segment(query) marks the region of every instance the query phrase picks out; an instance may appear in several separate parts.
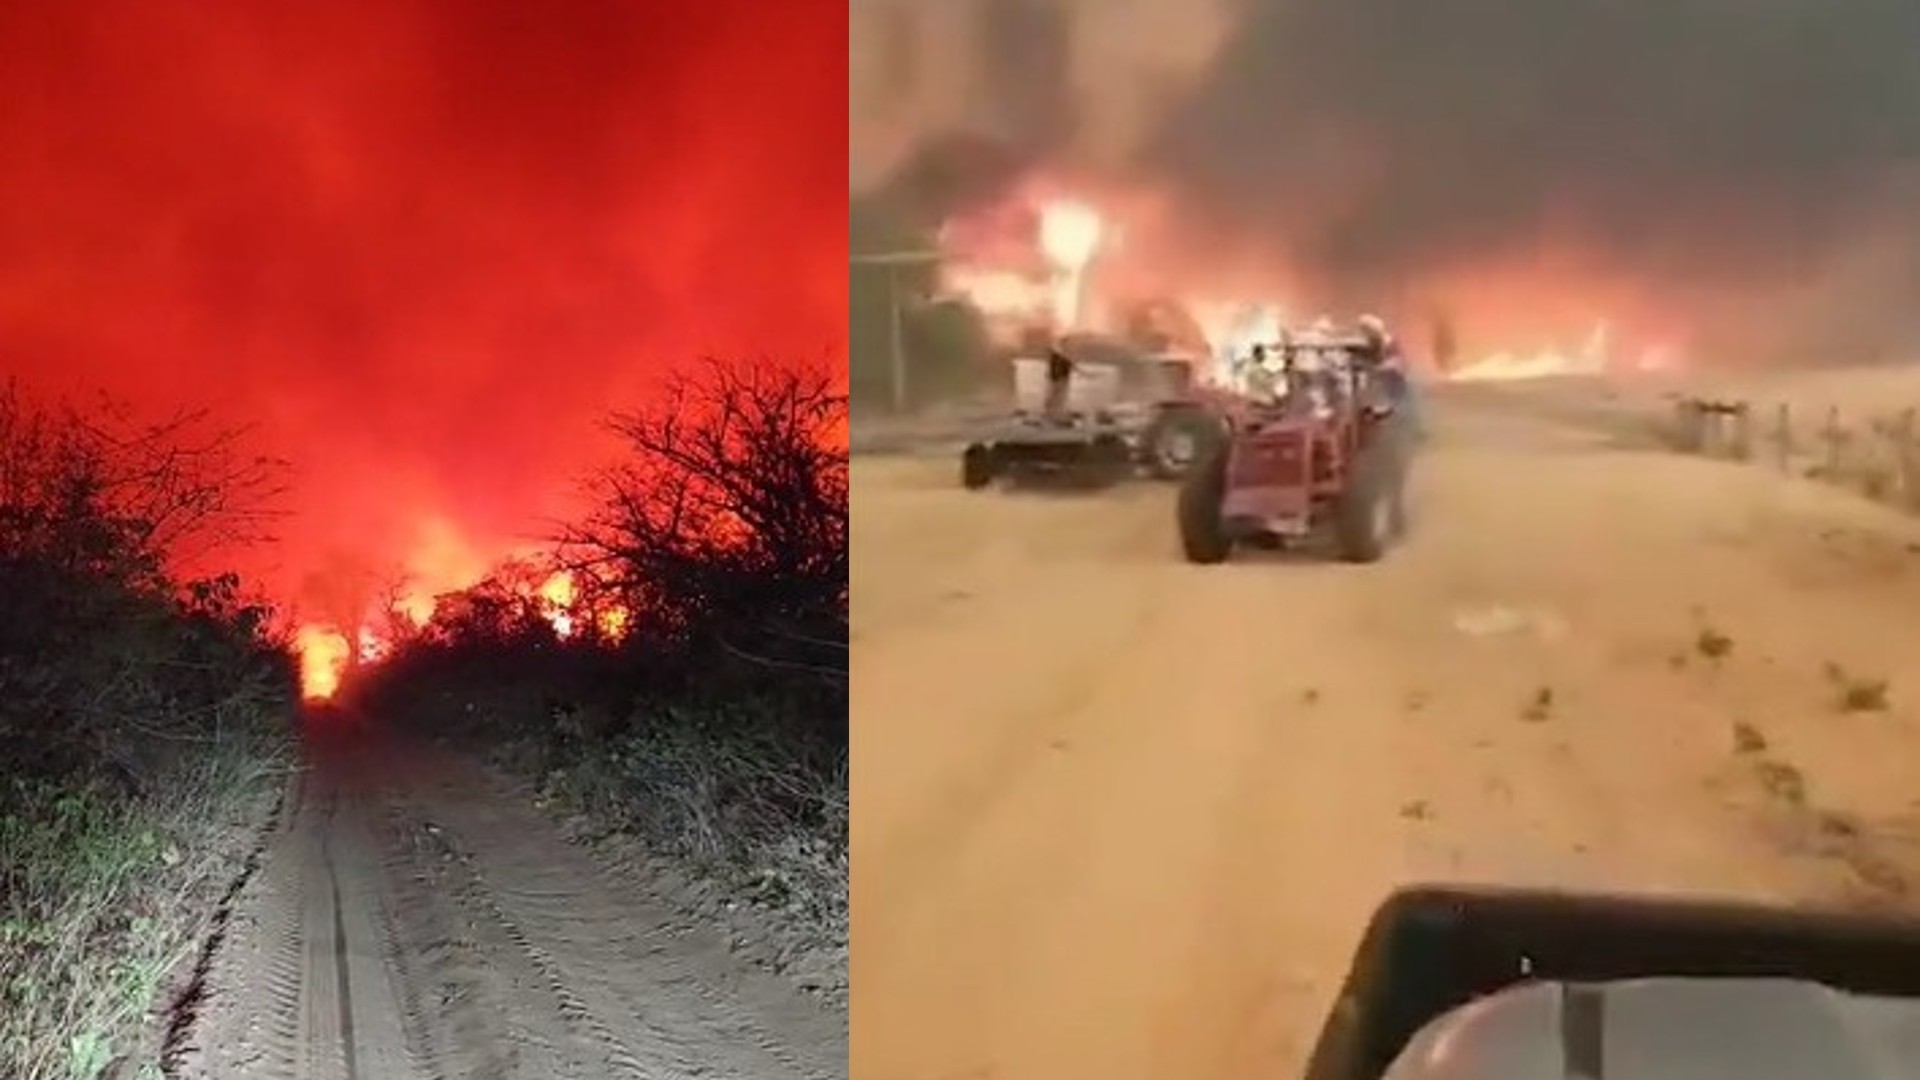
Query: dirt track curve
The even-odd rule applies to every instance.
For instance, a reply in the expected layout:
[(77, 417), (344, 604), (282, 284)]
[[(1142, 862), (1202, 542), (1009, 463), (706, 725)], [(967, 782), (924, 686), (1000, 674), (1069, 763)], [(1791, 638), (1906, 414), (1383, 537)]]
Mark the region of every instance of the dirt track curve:
[(804, 1080), (846, 1076), (846, 1019), (732, 958), (722, 943), (680, 919), (641, 883), (613, 877), (529, 805), (478, 770), (433, 751), (369, 736), (317, 745), (256, 876), (242, 892), (227, 935), (207, 974), (207, 997), (170, 1075), (195, 1080), (452, 1080), (599, 1080), (603, 1078), (762, 1077)]
[(862, 458), (855, 465), (854, 1074), (869, 1080), (1107, 1080), (1295, 1076), (1368, 913), (1395, 885), (1418, 880), (1506, 882), (1891, 905), (1907, 903), (1914, 795), (1920, 794), (1920, 680), (1901, 680), (1920, 618), (1920, 532), (1856, 497), (1744, 467), (1627, 448), (1564, 402), (1437, 400), (1437, 436), (1415, 480), (1416, 535), (1386, 562), (1366, 567), (1260, 558), (1201, 568), (1179, 560), (1169, 490), (1148, 484), (1078, 497), (959, 491), (955, 456)]

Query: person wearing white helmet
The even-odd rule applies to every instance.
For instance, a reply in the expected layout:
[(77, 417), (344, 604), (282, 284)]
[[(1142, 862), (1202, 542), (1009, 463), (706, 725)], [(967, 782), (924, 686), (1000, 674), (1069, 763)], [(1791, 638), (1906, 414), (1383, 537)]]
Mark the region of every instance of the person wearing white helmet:
[(1369, 353), (1368, 358), (1375, 366), (1383, 367), (1399, 363), (1398, 343), (1389, 332), (1384, 319), (1374, 314), (1363, 314), (1356, 322), (1361, 336), (1367, 343)]
[(1371, 374), (1385, 374), (1390, 382), (1404, 381), (1405, 375), (1404, 362), (1399, 343), (1388, 330), (1384, 319), (1377, 315), (1367, 314), (1359, 317), (1356, 323), (1363, 345), (1358, 355), (1361, 361)]
[(1369, 370), (1370, 381), (1377, 387), (1385, 406), (1405, 413), (1416, 433), (1421, 426), (1418, 416), (1418, 403), (1399, 343), (1388, 330), (1385, 320), (1374, 314), (1361, 315), (1356, 323), (1364, 344), (1361, 355)]

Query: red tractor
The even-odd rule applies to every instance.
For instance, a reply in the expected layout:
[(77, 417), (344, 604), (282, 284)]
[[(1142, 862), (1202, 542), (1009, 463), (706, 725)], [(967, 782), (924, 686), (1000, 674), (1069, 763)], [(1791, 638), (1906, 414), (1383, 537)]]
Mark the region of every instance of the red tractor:
[(1377, 561), (1405, 531), (1404, 486), (1417, 436), (1405, 379), (1373, 362), (1363, 337), (1293, 338), (1258, 351), (1249, 394), (1227, 417), (1227, 437), (1211, 446), (1185, 477), (1178, 501), (1178, 519), (1184, 553), (1189, 562), (1208, 564), (1226, 561), (1239, 544), (1278, 548), (1329, 536), (1343, 560), (1362, 563)]

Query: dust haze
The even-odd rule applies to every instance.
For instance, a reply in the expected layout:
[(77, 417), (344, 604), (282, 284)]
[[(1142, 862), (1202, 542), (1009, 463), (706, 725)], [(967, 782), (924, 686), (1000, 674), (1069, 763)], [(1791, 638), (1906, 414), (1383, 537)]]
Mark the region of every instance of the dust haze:
[(1920, 8), (1884, 0), (1707, 0), (1630, 4), (1512, 0), (1125, 0), (858, 0), (853, 7), (852, 155), (855, 187), (917, 181), (927, 160), (984, 157), (1091, 173), (1154, 189), (1173, 202), (1191, 244), (1303, 267), (1337, 296), (1432, 294), (1476, 268), (1545, 266), (1587, 282), (1606, 281), (1681, 319), (1720, 352), (1857, 360), (1896, 355), (1912, 343), (1920, 231), (1920, 68), (1910, 61)]

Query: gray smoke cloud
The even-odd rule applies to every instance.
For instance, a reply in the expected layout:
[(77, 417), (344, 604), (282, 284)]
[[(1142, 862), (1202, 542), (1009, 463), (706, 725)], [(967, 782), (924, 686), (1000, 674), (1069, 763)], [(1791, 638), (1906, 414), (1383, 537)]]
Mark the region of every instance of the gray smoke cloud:
[(1694, 274), (1791, 268), (1887, 223), (1890, 189), (1920, 156), (1920, 4), (1868, 0), (1268, 0), (1246, 3), (1229, 44), (1142, 153), (1140, 163), (1239, 229), (1269, 230), (1326, 273), (1415, 271), (1466, 253), (1512, 245), (1556, 226), (1597, 244)]
[(1190, 84), (1214, 52), (1226, 23), (1224, 0), (850, 0), (850, 121), (853, 187), (857, 192), (879, 186), (928, 155), (1047, 159), (1116, 168), (1126, 164), (1150, 127)]
[[(1167, 191), (1195, 231), (1265, 245), (1342, 291), (1443, 275), (1450, 267), (1519, 256), (1550, 235), (1609, 268), (1697, 298), (1699, 310), (1736, 323), (1742, 298), (1768, 294), (1774, 318), (1807, 333), (1851, 332), (1882, 343), (1912, 330), (1920, 281), (1920, 4), (1901, 0), (1227, 0), (1217, 7), (1170, 0), (1112, 0), (1111, 7), (1063, 0), (926, 0), (926, 9), (964, 7), (1005, 32), (975, 34), (959, 52), (968, 70), (998, 87), (998, 96), (949, 105), (896, 129), (895, 164), (957, 129), (994, 134), (1030, 155), (1098, 164)], [(1205, 25), (1173, 50), (1165, 44), (1184, 19)], [(1034, 71), (1053, 55), (1068, 57), (1055, 71)]]

